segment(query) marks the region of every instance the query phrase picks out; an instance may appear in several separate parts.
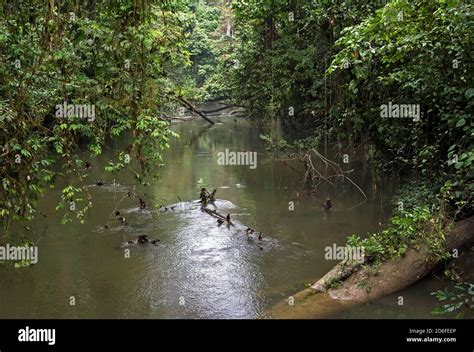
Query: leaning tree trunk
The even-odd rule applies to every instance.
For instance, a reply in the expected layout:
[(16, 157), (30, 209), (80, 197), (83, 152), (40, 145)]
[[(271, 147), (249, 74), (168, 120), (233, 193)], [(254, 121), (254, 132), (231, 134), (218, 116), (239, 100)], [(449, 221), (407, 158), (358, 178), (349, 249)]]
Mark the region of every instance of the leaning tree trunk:
[[(431, 257), (428, 251), (429, 247), (425, 245), (418, 249), (410, 248), (403, 257), (390, 260), (382, 264), (376, 275), (353, 265), (348, 264), (349, 272), (346, 278), (347, 270), (341, 270), (341, 264), (338, 265), (313, 286), (297, 293), (284, 301), (279, 303), (267, 312), (267, 317), (278, 318), (327, 318), (347, 308), (358, 304), (375, 300), (403, 289), (413, 284), (434, 270), (438, 264), (436, 260)], [(463, 248), (468, 248), (474, 244), (474, 215), (468, 219), (458, 222), (446, 237), (445, 249), (451, 252), (456, 248), (460, 253)], [(326, 291), (322, 292), (322, 287), (333, 277), (343, 280), (338, 288), (331, 288)], [(358, 286), (359, 283), (364, 283), (363, 287)], [(364, 287), (371, 287), (367, 291)]]

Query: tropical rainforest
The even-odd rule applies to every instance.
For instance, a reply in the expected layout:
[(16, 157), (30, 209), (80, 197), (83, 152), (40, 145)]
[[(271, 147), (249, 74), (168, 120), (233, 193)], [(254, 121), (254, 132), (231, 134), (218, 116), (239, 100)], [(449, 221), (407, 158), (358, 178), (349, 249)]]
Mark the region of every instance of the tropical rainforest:
[[(426, 257), (434, 261), (451, 284), (432, 293), (442, 302), (434, 314), (472, 315), (465, 301), (474, 295), (474, 284), (450, 263), (466, 245), (468, 254), (473, 243), (474, 147), (474, 14), (472, 1), (454, 0), (154, 0), (94, 1), (50, 0), (0, 1), (0, 16), (0, 241), (15, 241), (19, 227), (28, 228), (45, 214), (37, 207), (45, 193), (57, 189), (60, 195), (53, 211), (61, 214), (61, 226), (81, 226), (96, 207), (89, 183), (91, 164), (105, 153), (111, 157), (99, 167), (112, 178), (129, 171), (135, 184), (147, 188), (173, 160), (165, 158), (173, 140), (181, 138), (172, 125), (183, 106), (198, 118), (211, 115), (200, 107), (206, 102), (222, 102), (245, 113), (244, 120), (257, 130), (261, 142), (273, 158), (298, 169), (293, 178), (302, 185), (298, 194), (318, 194), (321, 183), (332, 183), (332, 178), (350, 177), (340, 166), (355, 152), (382, 178), (396, 180), (398, 186), (390, 200), (390, 219), (378, 230), (370, 234), (345, 232), (348, 247), (363, 247), (367, 258), (363, 270), (377, 271), (385, 263), (407, 257), (411, 247), (428, 246)], [(450, 232), (461, 222), (468, 222), (468, 236), (454, 248), (447, 246)], [(324, 290), (341, 288), (343, 279), (326, 280)], [(357, 287), (369, 292), (374, 283), (359, 283)], [(121, 140), (120, 146), (110, 150), (110, 140)], [(323, 172), (320, 166), (334, 170), (333, 176)], [(367, 192), (349, 178), (364, 196)], [(141, 208), (145, 208), (144, 196), (139, 196)], [(326, 212), (331, 207), (324, 193)], [(78, 112), (69, 107), (89, 107)], [(202, 182), (212, 183), (209, 175)]]

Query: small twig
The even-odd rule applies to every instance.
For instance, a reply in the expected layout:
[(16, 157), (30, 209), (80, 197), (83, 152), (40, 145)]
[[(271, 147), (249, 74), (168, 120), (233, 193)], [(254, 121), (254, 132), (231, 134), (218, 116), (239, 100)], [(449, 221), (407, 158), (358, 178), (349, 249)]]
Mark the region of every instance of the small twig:
[(40, 241), (44, 236), (48, 227), (48, 225), (46, 225), (41, 235), (37, 241), (36, 240), (35, 246), (38, 245), (38, 244)]

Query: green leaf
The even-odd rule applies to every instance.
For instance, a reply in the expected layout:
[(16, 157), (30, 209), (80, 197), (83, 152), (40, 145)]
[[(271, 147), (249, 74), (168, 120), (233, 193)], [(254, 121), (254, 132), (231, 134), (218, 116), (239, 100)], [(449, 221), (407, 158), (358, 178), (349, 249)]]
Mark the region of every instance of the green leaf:
[(463, 118), (462, 118), (458, 120), (455, 127), (457, 128), (460, 127), (464, 126), (466, 124), (466, 120)]
[(472, 99), (470, 98), (474, 97), (474, 88), (470, 88), (465, 91), (465, 97), (468, 99)]

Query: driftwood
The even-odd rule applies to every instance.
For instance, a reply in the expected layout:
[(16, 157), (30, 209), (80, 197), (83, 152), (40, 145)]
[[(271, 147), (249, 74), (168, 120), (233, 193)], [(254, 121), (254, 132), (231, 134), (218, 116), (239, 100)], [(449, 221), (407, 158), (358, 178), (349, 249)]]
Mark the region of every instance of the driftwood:
[[(202, 204), (201, 205), (201, 209), (208, 214), (218, 219), (219, 224), (227, 223), (227, 225), (231, 226), (235, 226), (230, 218), (230, 213), (225, 216), (221, 214), (216, 210), (207, 208), (207, 205), (210, 204), (215, 205), (217, 189), (214, 189), (210, 194), (206, 188), (202, 188), (200, 192), (199, 200), (195, 202)], [(173, 212), (176, 205), (163, 206), (159, 206), (166, 211), (170, 208)]]
[[(430, 255), (428, 245), (423, 245), (419, 248), (411, 247), (404, 256), (382, 263), (377, 273), (366, 270), (361, 267), (350, 266), (351, 274), (347, 275), (339, 264), (314, 285), (291, 296), (291, 300), (287, 299), (277, 304), (267, 312), (267, 317), (278, 318), (325, 318), (332, 317), (339, 312), (352, 306), (378, 299), (408, 287), (433, 271), (437, 266), (437, 260)], [(451, 252), (456, 248), (460, 253), (463, 248), (468, 248), (474, 244), (474, 229), (472, 225), (473, 217), (458, 222), (446, 237), (444, 248)], [(334, 278), (341, 280), (338, 287), (329, 287)]]
[(134, 245), (156, 245), (161, 241), (158, 239), (149, 240), (147, 235), (140, 235), (142, 236), (138, 236), (138, 238), (134, 240), (130, 240), (122, 244), (122, 248), (124, 247), (128, 247)]
[[(215, 206), (217, 188), (210, 193), (205, 189), (207, 188), (202, 188), (200, 192), (200, 198), (197, 200), (188, 203), (195, 204), (200, 204), (202, 211), (211, 216), (217, 219), (217, 226), (222, 226), (220, 225), (226, 224), (228, 228), (233, 227), (237, 233), (241, 232), (249, 237), (253, 235), (261, 242), (263, 241), (263, 235), (261, 232), (257, 232), (252, 228), (239, 223), (234, 223), (231, 218), (231, 214), (224, 215), (220, 213), (215, 209), (211, 209), (207, 207), (208, 204)], [(178, 204), (164, 205), (160, 205), (160, 210), (164, 212), (173, 211), (177, 208), (179, 210), (182, 202)], [(263, 247), (259, 246), (262, 251)]]
[(224, 216), (216, 211), (217, 210), (212, 210), (207, 208), (203, 208), (203, 212), (204, 211), (208, 214), (221, 220), (231, 226), (235, 226), (231, 220), (230, 219), (230, 215)]
[(215, 124), (215, 122), (211, 120), (201, 111), (196, 108), (190, 103), (183, 98), (179, 96), (178, 95), (177, 100), (178, 100), (185, 105), (188, 110), (199, 115), (200, 116), (211, 124)]
[[(364, 198), (364, 201), (367, 200), (367, 196), (364, 192), (348, 175), (354, 170), (344, 171), (341, 165), (325, 157), (314, 148), (312, 148), (302, 153), (292, 153), (284, 158), (277, 158), (271, 157), (272, 159), (280, 162), (299, 174), (303, 177), (298, 194), (303, 191), (306, 186), (309, 195), (316, 193), (320, 184), (324, 182), (334, 186), (334, 180), (338, 180), (347, 181), (355, 187), (361, 194)], [(303, 172), (290, 165), (287, 161), (297, 161), (303, 164), (304, 168)], [(322, 164), (324, 167), (325, 171), (317, 169), (317, 163)]]

